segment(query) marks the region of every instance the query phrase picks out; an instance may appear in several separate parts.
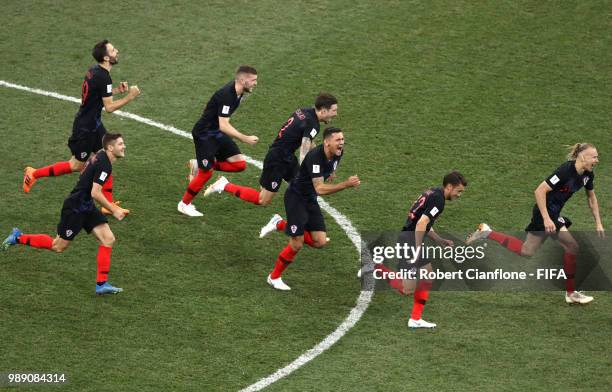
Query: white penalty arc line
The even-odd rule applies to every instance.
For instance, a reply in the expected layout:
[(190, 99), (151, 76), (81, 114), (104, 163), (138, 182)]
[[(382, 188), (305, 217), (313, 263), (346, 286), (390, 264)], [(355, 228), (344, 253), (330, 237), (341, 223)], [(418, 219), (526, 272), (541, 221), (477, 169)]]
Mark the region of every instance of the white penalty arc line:
[[(367, 309), (373, 296), (373, 290), (362, 291), (357, 299), (356, 304), (351, 310), (349, 314), (337, 328), (314, 347), (305, 352), (292, 362), (272, 374), (241, 390), (240, 392), (251, 392), (260, 391), (275, 382), (285, 377), (314, 359), (332, 346), (338, 341), (352, 328), (356, 325)], [(321, 206), (338, 224), (345, 232), (359, 253), (361, 252), (361, 236), (350, 220), (336, 209), (319, 197), (318, 199)], [(138, 115), (119, 110), (112, 113), (119, 116), (152, 126), (186, 138), (192, 139), (192, 134), (171, 126), (166, 125)], [(80, 104), (81, 99), (48, 91), (29, 87), (0, 80), (0, 86), (19, 90)], [(262, 169), (263, 165), (261, 161), (246, 156), (247, 163)]]

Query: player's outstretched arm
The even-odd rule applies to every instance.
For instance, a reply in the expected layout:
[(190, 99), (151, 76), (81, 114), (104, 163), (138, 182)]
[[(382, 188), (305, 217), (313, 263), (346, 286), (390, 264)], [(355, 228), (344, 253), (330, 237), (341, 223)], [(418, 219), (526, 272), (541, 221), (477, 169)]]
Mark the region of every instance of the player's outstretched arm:
[(122, 220), (125, 216), (123, 210), (107, 200), (102, 191), (102, 186), (94, 181), (92, 188), (91, 194), (92, 198), (96, 201), (103, 207), (107, 209), (112, 212), (113, 216), (118, 220)]
[(248, 136), (243, 134), (231, 125), (229, 117), (218, 117), (220, 130), (227, 135), (231, 137), (241, 141), (247, 144), (254, 145), (258, 142), (258, 137), (253, 135)]
[(432, 227), (428, 233), (428, 237), (430, 238), (437, 243), (442, 246), (454, 246), (454, 241), (441, 237), (437, 232), (436, 233)]
[(552, 189), (544, 180), (536, 189), (534, 192), (536, 203), (541, 214), (542, 215), (545, 229), (546, 232), (556, 232), (556, 227), (554, 223), (550, 217), (548, 213), (546, 202), (546, 196)]
[(591, 210), (593, 216), (595, 221), (597, 233), (598, 233), (599, 237), (604, 238), (605, 236), (605, 231), (600, 217), (598, 201), (594, 190), (588, 190), (587, 188), (586, 192), (588, 205)]
[(348, 188), (360, 186), (360, 181), (358, 176), (351, 176), (346, 180), (340, 183), (336, 184), (329, 184), (324, 182), (323, 177), (317, 177), (312, 179), (315, 190), (318, 195), (326, 195), (335, 193)]
[(114, 101), (112, 96), (103, 98), (104, 109), (107, 113), (111, 113), (119, 109), (137, 97), (140, 93), (140, 89), (136, 86), (131, 86), (128, 91), (128, 95), (116, 101)]

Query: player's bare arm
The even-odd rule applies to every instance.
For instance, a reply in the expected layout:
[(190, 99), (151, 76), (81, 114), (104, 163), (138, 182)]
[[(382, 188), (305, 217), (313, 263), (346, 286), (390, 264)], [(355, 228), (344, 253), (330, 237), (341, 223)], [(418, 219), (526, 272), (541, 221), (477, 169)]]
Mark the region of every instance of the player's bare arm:
[(240, 141), (250, 145), (255, 145), (259, 140), (257, 136), (253, 135), (245, 135), (239, 131), (231, 125), (229, 117), (218, 117), (220, 130), (227, 135)]
[(605, 238), (605, 231), (600, 217), (598, 201), (594, 190), (590, 190), (586, 189), (586, 192), (588, 205), (591, 210), (596, 226), (596, 230), (600, 238)]
[(302, 142), (300, 147), (299, 160), (299, 164), (301, 165), (303, 160), (308, 152), (312, 149), (314, 144), (311, 139), (307, 137), (302, 137)]
[(442, 246), (454, 246), (454, 241), (441, 237), (438, 233), (434, 231), (433, 226), (428, 233), (428, 237), (430, 238), (437, 243)]
[(136, 86), (131, 86), (128, 91), (128, 95), (116, 101), (114, 101), (112, 96), (103, 98), (104, 109), (107, 113), (111, 113), (119, 109), (136, 98), (140, 93), (140, 89)]
[(129, 88), (128, 82), (127, 81), (123, 81), (121, 82), (120, 82), (119, 86), (112, 89), (112, 93), (113, 95), (120, 94), (127, 92)]
[(546, 196), (548, 192), (552, 191), (552, 189), (544, 180), (536, 189), (534, 192), (536, 203), (540, 212), (542, 216), (546, 232), (556, 232), (556, 227), (554, 223), (550, 217), (548, 213), (546, 202)]
[(324, 182), (323, 177), (317, 177), (312, 179), (314, 188), (318, 195), (326, 195), (335, 193), (348, 188), (360, 186), (360, 181), (358, 176), (351, 176), (346, 180), (340, 183), (336, 184), (329, 184)]
[(102, 206), (112, 212), (113, 216), (118, 220), (122, 220), (125, 216), (125, 214), (121, 208), (112, 203), (107, 200), (102, 191), (102, 186), (97, 183), (93, 183), (91, 194), (92, 198)]

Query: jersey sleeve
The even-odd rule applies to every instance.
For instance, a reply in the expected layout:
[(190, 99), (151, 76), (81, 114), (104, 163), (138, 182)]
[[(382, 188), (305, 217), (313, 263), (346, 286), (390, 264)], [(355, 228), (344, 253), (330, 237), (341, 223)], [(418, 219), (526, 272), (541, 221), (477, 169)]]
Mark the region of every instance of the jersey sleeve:
[(236, 103), (230, 93), (230, 92), (224, 89), (222, 93), (219, 98), (217, 112), (218, 117), (229, 118), (234, 110)]
[(93, 182), (100, 185), (104, 185), (110, 176), (112, 172), (112, 165), (108, 162), (103, 162), (99, 161), (95, 168), (94, 173)]
[(594, 188), (594, 175), (595, 174), (591, 173), (585, 185), (585, 189), (589, 190), (593, 190)]
[(444, 208), (444, 201), (442, 197), (437, 194), (432, 194), (427, 200), (423, 208), (423, 214), (429, 217), (432, 221), (437, 218), (442, 212)]
[(570, 176), (571, 176), (570, 167), (568, 164), (564, 164), (557, 168), (552, 174), (546, 178), (545, 182), (554, 190), (556, 190), (562, 187)]
[(306, 138), (306, 137), (312, 140), (315, 138), (319, 131), (313, 121), (302, 121), (299, 125), (301, 128), (302, 138)]
[(112, 80), (109, 74), (105, 74), (100, 73), (95, 75), (93, 79), (95, 87), (99, 92), (100, 96), (104, 98), (112, 96)]

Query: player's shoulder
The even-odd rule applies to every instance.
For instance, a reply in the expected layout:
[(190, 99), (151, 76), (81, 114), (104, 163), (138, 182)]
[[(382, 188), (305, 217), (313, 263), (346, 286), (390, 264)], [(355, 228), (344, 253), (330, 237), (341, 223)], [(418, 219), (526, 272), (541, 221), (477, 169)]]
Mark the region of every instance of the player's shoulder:
[(310, 150), (306, 155), (304, 159), (304, 161), (313, 162), (319, 162), (325, 159), (324, 151), (323, 150), (324, 146), (325, 145), (321, 144)]
[(234, 81), (232, 81), (227, 83), (221, 87), (216, 91), (215, 95), (219, 95), (226, 96), (236, 95), (235, 85)]

